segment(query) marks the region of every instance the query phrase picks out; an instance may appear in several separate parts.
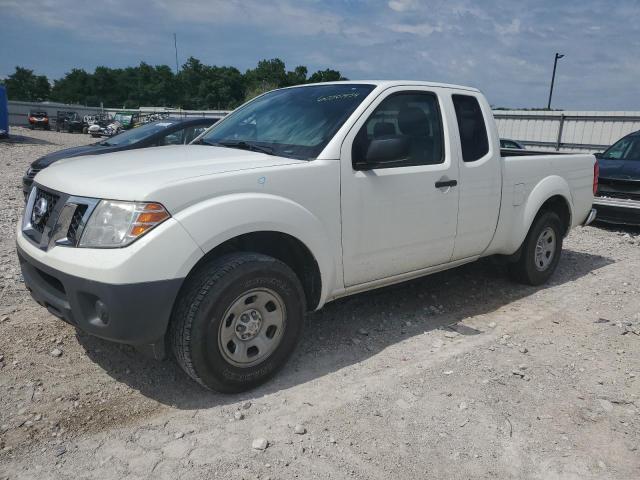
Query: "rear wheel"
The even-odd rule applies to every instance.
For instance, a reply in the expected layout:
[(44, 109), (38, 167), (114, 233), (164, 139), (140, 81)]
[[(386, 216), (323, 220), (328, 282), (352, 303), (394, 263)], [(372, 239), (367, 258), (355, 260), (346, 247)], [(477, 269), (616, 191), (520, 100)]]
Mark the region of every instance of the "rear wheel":
[(556, 212), (544, 211), (537, 216), (526, 237), (521, 248), (521, 253), (519, 258), (516, 262), (509, 265), (510, 276), (516, 281), (535, 286), (545, 283), (554, 272), (560, 259), (563, 239), (563, 232), (562, 223)]
[(255, 387), (270, 378), (286, 361), (296, 346), (303, 328), (305, 309), (305, 296), (297, 276), (287, 265), (271, 257), (259, 254), (241, 253), (223, 256), (204, 265), (187, 281), (173, 315), (170, 330), (170, 342), (177, 362), (188, 375), (207, 388), (227, 393), (243, 391)]

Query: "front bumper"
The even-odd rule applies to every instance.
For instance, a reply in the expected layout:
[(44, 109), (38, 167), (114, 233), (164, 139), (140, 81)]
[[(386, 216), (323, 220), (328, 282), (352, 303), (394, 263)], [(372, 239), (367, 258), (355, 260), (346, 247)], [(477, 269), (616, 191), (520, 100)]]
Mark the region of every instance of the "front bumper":
[(124, 284), (112, 284), (89, 280), (71, 275), (47, 266), (33, 258), (18, 246), (17, 250), (23, 277), (27, 288), (36, 301), (54, 315), (88, 333), (107, 340), (139, 346), (150, 347), (153, 355), (158, 358), (164, 357), (164, 338), (175, 299), (184, 279), (176, 279)]
[(598, 214), (597, 221), (616, 224), (640, 225), (640, 201), (636, 200), (612, 198), (608, 197), (594, 197), (593, 206), (597, 208)]

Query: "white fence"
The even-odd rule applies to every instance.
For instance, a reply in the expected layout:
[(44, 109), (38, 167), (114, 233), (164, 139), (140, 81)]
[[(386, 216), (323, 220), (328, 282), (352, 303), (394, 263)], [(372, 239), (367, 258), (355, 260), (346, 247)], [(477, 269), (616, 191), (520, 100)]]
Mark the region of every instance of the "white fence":
[[(640, 112), (607, 112), (495, 110), (494, 113), (500, 137), (516, 140), (531, 149), (570, 152), (595, 152), (602, 151), (626, 134), (640, 129)], [(91, 107), (46, 102), (40, 103), (9, 101), (9, 125), (28, 125), (28, 114), (30, 110), (43, 110), (47, 112), (54, 126), (57, 111), (62, 110), (76, 111), (81, 115), (94, 114), (101, 111), (114, 113), (123, 109)], [(138, 109), (126, 109), (126, 111), (137, 111), (143, 114), (154, 113), (167, 113), (173, 116), (202, 116), (220, 118), (228, 114), (226, 110), (183, 110), (160, 107), (142, 107)]]
[(52, 126), (55, 126), (55, 122), (58, 111), (74, 111), (82, 116), (95, 114), (100, 112), (104, 112), (113, 114), (119, 111), (138, 112), (142, 114), (161, 113), (166, 113), (175, 117), (191, 117), (196, 116), (217, 118), (221, 118), (230, 112), (219, 110), (210, 110), (206, 111), (198, 110), (189, 110), (173, 109), (162, 107), (143, 107), (139, 109), (121, 109), (93, 107), (78, 105), (49, 102), (44, 102), (40, 103), (34, 102), (8, 101), (9, 119), (9, 124), (13, 126), (28, 126), (29, 111), (43, 111), (47, 113), (50, 119)]
[(516, 140), (531, 149), (570, 152), (599, 152), (604, 150), (614, 142), (627, 134), (640, 129), (640, 112), (605, 112), (571, 111), (545, 111), (497, 110), (494, 113), (500, 137)]

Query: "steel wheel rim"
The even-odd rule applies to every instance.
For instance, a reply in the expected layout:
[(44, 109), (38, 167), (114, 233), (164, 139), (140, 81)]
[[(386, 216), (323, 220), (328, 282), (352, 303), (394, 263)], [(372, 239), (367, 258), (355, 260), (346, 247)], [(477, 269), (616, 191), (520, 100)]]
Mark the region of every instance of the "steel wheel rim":
[(540, 234), (536, 243), (535, 252), (535, 266), (538, 271), (546, 271), (552, 262), (555, 256), (556, 238), (555, 231), (550, 227), (546, 227)]
[(218, 335), (218, 343), (220, 351), (227, 362), (237, 367), (248, 368), (256, 365), (267, 359), (280, 345), (286, 325), (286, 311), (284, 302), (278, 293), (268, 288), (251, 289), (237, 297), (226, 311), (220, 323)]

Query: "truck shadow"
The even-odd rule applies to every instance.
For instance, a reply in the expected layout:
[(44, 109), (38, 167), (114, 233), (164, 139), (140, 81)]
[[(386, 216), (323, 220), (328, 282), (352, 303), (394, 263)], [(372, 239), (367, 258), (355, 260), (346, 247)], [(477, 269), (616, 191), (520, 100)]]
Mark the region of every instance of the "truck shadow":
[(11, 133), (8, 137), (0, 139), (0, 145), (7, 144), (41, 145), (54, 145), (54, 143), (46, 140), (24, 135), (16, 134)]
[[(513, 284), (507, 277), (504, 267), (489, 259), (401, 284), (357, 295), (330, 303), (320, 311), (309, 315), (302, 342), (284, 369), (265, 385), (243, 394), (225, 395), (207, 391), (189, 379), (173, 361), (159, 362), (145, 357), (130, 347), (114, 344), (80, 333), (77, 338), (89, 357), (116, 380), (163, 404), (186, 410), (206, 408), (248, 400), (308, 382), (373, 356), (391, 345), (432, 330), (448, 328), (464, 318), (488, 313), (541, 290), (576, 280), (612, 263), (610, 258), (565, 249), (559, 267), (549, 285), (534, 287)], [(462, 325), (453, 327), (462, 335), (477, 335), (483, 332)]]

